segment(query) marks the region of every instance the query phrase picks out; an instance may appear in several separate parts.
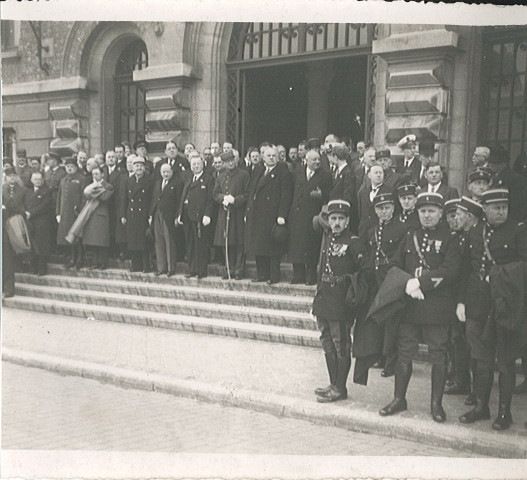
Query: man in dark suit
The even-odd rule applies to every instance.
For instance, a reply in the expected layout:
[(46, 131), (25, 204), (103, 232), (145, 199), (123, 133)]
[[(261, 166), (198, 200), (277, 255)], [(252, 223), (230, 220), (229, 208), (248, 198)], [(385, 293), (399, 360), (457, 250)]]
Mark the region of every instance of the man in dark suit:
[(40, 172), (33, 172), (31, 179), (33, 187), (29, 192), (26, 198), (26, 214), (28, 229), (31, 240), (31, 264), (34, 273), (40, 276), (46, 275), (47, 271), (47, 261), (52, 252), (52, 248), (53, 244), (52, 239), (53, 232), (52, 223), (53, 216), (51, 190), (44, 183), (43, 174)]
[(327, 204), (332, 181), (330, 172), (321, 169), (320, 155), (314, 151), (309, 151), (306, 155), (307, 166), (297, 168), (294, 174), (294, 195), (289, 216), (290, 231), (289, 248), (289, 258), (293, 265), (293, 275), (292, 284), (305, 283), (313, 286), (316, 282), (316, 268), (318, 261), (322, 237), (320, 233), (313, 231), (313, 217), (319, 213), (323, 205)]
[(26, 188), (31, 188), (31, 175), (33, 171), (31, 167), (27, 164), (26, 149), (17, 149), (16, 154), (15, 170), (19, 178), (22, 182)]
[(419, 194), (416, 206), (419, 213), (420, 227), (413, 231), (409, 231), (402, 241), (400, 247), (391, 263), (413, 276), (407, 281), (405, 291), (410, 300), (403, 313), (397, 337), (397, 359), (395, 367), (395, 377), (394, 400), (378, 412), (383, 416), (388, 416), (407, 409), (406, 392), (412, 373), (412, 362), (418, 352), (419, 343), (423, 342), (428, 345), (432, 371), (431, 416), (435, 422), (445, 422), (446, 415), (442, 405), (443, 394), (446, 381), (446, 368), (447, 364), (446, 347), (448, 340), (449, 326), (456, 309), (454, 290), (457, 286), (462, 262), (462, 251), (458, 238), (450, 232), (448, 226), (441, 221), (443, 214), (443, 200), (440, 194), (423, 192)]
[(152, 176), (145, 174), (145, 161), (143, 157), (133, 156), (132, 158), (134, 174), (127, 179), (125, 198), (120, 207), (121, 209), (120, 213), (121, 223), (126, 226), (126, 234), (128, 250), (132, 260), (132, 272), (142, 271), (146, 273), (151, 270), (149, 248), (146, 231), (149, 226), (148, 221), (153, 185), (153, 181)]
[(172, 170), (176, 173), (180, 173), (186, 170), (189, 170), (190, 166), (188, 161), (185, 155), (181, 154), (178, 147), (174, 141), (168, 141), (165, 148), (165, 155), (167, 156), (155, 164), (156, 179), (161, 178), (160, 171), (161, 166), (167, 163), (171, 166)]
[(517, 221), (524, 221), (527, 217), (527, 178), (513, 171), (509, 164), (510, 161), (509, 154), (505, 148), (500, 145), (492, 145), (490, 148), (489, 163), (489, 167), (493, 174), (493, 178), (490, 188), (505, 188), (509, 190), (509, 219)]
[(427, 183), (421, 191), (429, 193), (437, 193), (441, 194), (445, 202), (453, 199), (460, 198), (457, 189), (448, 186), (443, 180), (443, 171), (439, 163), (431, 161), (427, 164), (425, 174)]
[(260, 163), (260, 156), (257, 147), (249, 147), (247, 154), (244, 160), (238, 164), (239, 168), (248, 172), (250, 177), (254, 171), (256, 166)]
[[(44, 173), (44, 182), (51, 189), (52, 208), (52, 212), (56, 212), (56, 206), (59, 187), (61, 179), (66, 175), (66, 171), (64, 167), (60, 165), (61, 159), (54, 151), (47, 154), (46, 164), (48, 168)], [(53, 249), (55, 250), (58, 225), (54, 216), (51, 221)]]
[(249, 196), (246, 215), (247, 220), (246, 229), (246, 240), (245, 244), (249, 254), (255, 254), (257, 276), (254, 280), (260, 282), (265, 281), (269, 284), (278, 283), (280, 278), (280, 260), (286, 245), (273, 237), (273, 230), (277, 231), (280, 227), (285, 225), (289, 213), (293, 195), (293, 188), (291, 175), (286, 165), (278, 160), (278, 154), (276, 148), (272, 146), (263, 148), (263, 159), (264, 165), (260, 165), (255, 173), (253, 186)]
[(404, 178), (402, 174), (395, 172), (392, 168), (392, 161), (390, 149), (386, 148), (381, 150), (376, 151), (376, 160), (379, 165), (383, 168), (384, 172), (384, 184), (389, 187), (392, 191), (396, 191), (399, 186), (404, 183)]
[(167, 274), (167, 277), (173, 276), (176, 271), (176, 267), (177, 263), (175, 233), (176, 227), (175, 223), (177, 211), (175, 207), (178, 205), (181, 192), (177, 190), (179, 184), (169, 164), (163, 164), (160, 169), (161, 179), (155, 181), (151, 203), (149, 223), (153, 226), (154, 234), (154, 241), (156, 256), (156, 275)]
[(209, 258), (209, 248), (210, 234), (208, 226), (211, 222), (213, 203), (212, 197), (214, 185), (213, 177), (203, 172), (204, 164), (203, 160), (198, 152), (192, 152), (190, 156), (190, 171), (183, 173), (183, 184), (181, 198), (178, 211), (178, 223), (183, 224), (185, 231), (185, 238), (188, 269), (185, 275), (187, 278), (194, 277), (200, 279), (206, 277)]
[(357, 232), (359, 221), (357, 205), (357, 197), (356, 182), (351, 168), (347, 162), (349, 151), (345, 145), (341, 144), (335, 144), (328, 155), (328, 159), (333, 167), (333, 182), (329, 194), (329, 200), (344, 200), (350, 204), (349, 227), (352, 232)]
[(402, 159), (398, 159), (396, 166), (396, 172), (397, 172), (405, 176), (407, 182), (418, 184), (421, 171), (421, 161), (415, 153), (414, 149), (416, 146), (416, 139), (415, 135), (407, 135), (397, 143), (397, 147), (403, 150), (404, 157)]

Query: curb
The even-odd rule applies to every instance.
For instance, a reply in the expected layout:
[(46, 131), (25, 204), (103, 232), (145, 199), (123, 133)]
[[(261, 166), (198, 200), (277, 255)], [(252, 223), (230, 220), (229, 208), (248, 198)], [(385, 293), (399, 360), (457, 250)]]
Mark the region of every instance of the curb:
[(376, 411), (369, 411), (362, 408), (352, 408), (335, 405), (320, 405), (315, 402), (286, 396), (180, 379), (158, 374), (95, 363), (12, 349), (3, 347), (2, 360), (24, 366), (38, 368), (65, 375), (77, 376), (92, 379), (122, 387), (159, 392), (258, 411), (286, 417), (307, 420), (314, 423), (341, 428), (353, 431), (393, 437), (480, 455), (505, 458), (527, 458), (527, 438), (519, 435), (505, 436), (495, 431), (483, 434), (455, 424), (439, 424), (398, 416), (387, 418), (380, 417)]

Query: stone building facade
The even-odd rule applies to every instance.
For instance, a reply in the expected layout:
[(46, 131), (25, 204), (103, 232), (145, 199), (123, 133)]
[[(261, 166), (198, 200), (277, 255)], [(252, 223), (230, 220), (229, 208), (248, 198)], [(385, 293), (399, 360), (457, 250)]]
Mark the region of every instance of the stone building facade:
[(395, 145), (404, 134), (412, 133), (435, 142), (438, 160), (448, 169), (451, 184), (461, 188), (475, 145), (501, 140), (511, 152), (511, 162), (527, 147), (527, 91), (525, 85), (527, 58), (527, 27), (495, 28), (451, 25), (254, 23), (160, 22), (56, 22), (2, 21), (2, 78), (3, 156), (12, 156), (16, 147), (25, 147), (30, 157), (52, 149), (66, 156), (82, 148), (93, 154), (105, 150), (124, 140), (146, 139), (152, 152), (161, 152), (169, 138), (181, 145), (191, 141), (199, 149), (215, 141), (231, 140), (240, 151), (267, 139), (290, 146), (305, 138), (333, 132), (356, 141), (364, 138), (376, 146), (388, 145), (395, 154), (400, 153)]

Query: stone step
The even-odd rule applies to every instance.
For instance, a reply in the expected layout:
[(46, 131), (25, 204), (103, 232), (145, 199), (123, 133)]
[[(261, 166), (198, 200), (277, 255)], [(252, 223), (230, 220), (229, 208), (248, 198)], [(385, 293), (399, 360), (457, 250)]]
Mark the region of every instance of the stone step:
[[(281, 278), (282, 281), (287, 282), (291, 280), (293, 273), (292, 264), (284, 260), (283, 260), (280, 266)], [(126, 260), (108, 259), (108, 267), (112, 269), (131, 269), (131, 260)], [(225, 272), (224, 266), (217, 263), (208, 264), (208, 276), (222, 276)], [(249, 279), (251, 278), (256, 277), (256, 264), (254, 260), (248, 260), (246, 263), (246, 275)], [(176, 273), (184, 274), (187, 270), (187, 264), (183, 262), (178, 262), (177, 264)], [(52, 263), (61, 264), (61, 265), (65, 263), (66, 259), (65, 257), (57, 256), (52, 256), (50, 260)], [(88, 256), (87, 260), (88, 264), (90, 260)]]
[(316, 325), (309, 313), (296, 312), (255, 307), (219, 304), (215, 304), (170, 298), (148, 297), (119, 293), (110, 293), (90, 290), (86, 288), (77, 289), (40, 285), (23, 284), (17, 284), (15, 290), (17, 295), (77, 303), (83, 304), (112, 307), (156, 313), (161, 313), (229, 320), (299, 329), (316, 330)]
[(255, 292), (193, 286), (139, 282), (135, 281), (81, 277), (74, 277), (62, 275), (47, 275), (42, 277), (29, 274), (16, 274), (17, 285), (24, 284), (77, 289), (85, 289), (93, 291), (140, 296), (176, 299), (218, 304), (223, 304), (309, 313), (312, 305), (312, 296), (295, 296), (278, 294), (271, 294)]
[(225, 336), (302, 346), (320, 348), (319, 335), (316, 331), (277, 326), (214, 318), (202, 318), (180, 314), (145, 311), (135, 309), (85, 303), (63, 301), (47, 298), (26, 297), (18, 295), (2, 301), (3, 306), (36, 312), (78, 317), (95, 321), (111, 322), (185, 331), (199, 333)]
[(157, 276), (153, 273), (131, 272), (122, 268), (111, 268), (103, 271), (84, 269), (79, 270), (71, 269), (66, 269), (63, 265), (53, 264), (48, 265), (48, 272), (53, 275), (65, 275), (71, 277), (96, 278), (111, 280), (123, 280), (139, 282), (169, 285), (176, 285), (197, 287), (214, 288), (228, 290), (246, 291), (270, 294), (310, 296), (313, 298), (316, 288), (316, 286), (294, 285), (284, 282), (273, 285), (268, 285), (265, 283), (254, 283), (247, 279), (238, 281), (232, 280), (230, 281), (215, 277), (210, 276), (199, 280), (195, 278), (188, 279), (180, 274), (168, 278), (165, 276)]

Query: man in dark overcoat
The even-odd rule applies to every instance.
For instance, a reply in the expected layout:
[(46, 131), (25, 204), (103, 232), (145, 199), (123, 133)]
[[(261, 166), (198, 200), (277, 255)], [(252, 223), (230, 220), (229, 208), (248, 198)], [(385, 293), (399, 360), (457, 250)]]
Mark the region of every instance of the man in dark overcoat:
[[(52, 212), (56, 211), (57, 198), (61, 179), (66, 176), (66, 172), (64, 166), (60, 165), (61, 161), (60, 156), (53, 152), (46, 154), (46, 164), (48, 169), (44, 171), (44, 182), (51, 189), (52, 203)], [(52, 234), (53, 250), (56, 246), (56, 243), (58, 224), (55, 218), (55, 215), (53, 215), (52, 223), (51, 223), (53, 235)]]
[(204, 172), (204, 162), (199, 152), (192, 152), (189, 157), (190, 161), (190, 170), (183, 174), (183, 187), (178, 212), (178, 223), (183, 224), (185, 231), (186, 254), (187, 260), (187, 278), (194, 277), (200, 279), (206, 277), (209, 260), (209, 249), (210, 237), (209, 226), (211, 222), (213, 203), (213, 194), (214, 182), (211, 176)]
[(391, 264), (400, 268), (415, 277), (407, 280), (405, 292), (411, 299), (402, 316), (397, 338), (397, 359), (395, 367), (395, 379), (394, 400), (378, 412), (383, 416), (391, 415), (407, 409), (406, 393), (412, 372), (412, 361), (418, 352), (420, 342), (428, 345), (432, 371), (431, 414), (434, 421), (443, 422), (447, 419), (442, 404), (443, 393), (445, 388), (447, 363), (446, 350), (448, 339), (449, 325), (455, 312), (456, 304), (454, 292), (459, 277), (462, 255), (462, 250), (456, 237), (441, 220), (443, 213), (443, 200), (440, 194), (432, 193), (421, 193), (418, 197), (416, 205), (420, 220), (421, 227), (406, 234)]
[(3, 242), (2, 255), (2, 276), (3, 280), (2, 284), (3, 298), (13, 297), (15, 290), (15, 273), (17, 266), (16, 254), (12, 247), (7, 234), (5, 226), (8, 219), (16, 214), (26, 218), (26, 202), (29, 191), (23, 186), (19, 184), (20, 180), (12, 166), (6, 166), (3, 171), (6, 177), (6, 181), (2, 189), (2, 238)]
[[(245, 224), (244, 219), (246, 203), (249, 193), (250, 174), (236, 165), (236, 161), (232, 152), (221, 153), (222, 160), (225, 166), (225, 170), (219, 174), (216, 180), (213, 192), (213, 198), (216, 204), (217, 216), (214, 239), (214, 245), (225, 250), (227, 227), (227, 216), (229, 220), (227, 245), (228, 253), (228, 262), (229, 272), (237, 281), (243, 278), (245, 267), (245, 255), (244, 244)], [(226, 279), (229, 275), (226, 269), (222, 278)], [(256, 148), (252, 153), (258, 154)]]
[[(165, 150), (165, 157), (155, 165), (156, 179), (161, 178), (160, 169), (163, 164), (169, 164), (175, 173), (180, 174), (184, 171), (189, 170), (190, 166), (189, 162), (185, 155), (179, 151), (179, 149), (175, 142), (170, 141), (166, 143)], [(182, 179), (181, 175), (176, 175), (176, 179)]]
[(266, 281), (270, 284), (278, 283), (280, 279), (280, 259), (286, 248), (286, 244), (273, 238), (273, 226), (284, 226), (290, 210), (293, 194), (293, 187), (291, 175), (286, 165), (278, 160), (278, 154), (275, 147), (271, 146), (263, 149), (263, 160), (264, 164), (259, 166), (254, 175), (255, 180), (248, 201), (246, 215), (247, 222), (246, 227), (246, 247), (248, 254), (255, 254), (257, 276), (254, 280), (260, 282)]
[(81, 240), (72, 245), (67, 242), (65, 238), (67, 234), (80, 212), (84, 203), (84, 197), (83, 192), (86, 185), (86, 177), (79, 172), (77, 163), (75, 158), (70, 157), (65, 159), (65, 167), (67, 175), (61, 180), (58, 192), (56, 210), (56, 219), (58, 223), (57, 244), (64, 246), (70, 246), (70, 259), (66, 266), (70, 268), (74, 266), (78, 269), (83, 267), (85, 259), (84, 250)]
[(31, 177), (31, 182), (33, 187), (29, 192), (26, 199), (26, 205), (27, 225), (31, 240), (31, 264), (33, 273), (41, 276), (46, 275), (48, 258), (52, 253), (52, 249), (53, 243), (52, 238), (53, 234), (52, 221), (54, 221), (53, 215), (51, 190), (44, 183), (43, 174), (39, 171), (33, 173)]
[(120, 216), (122, 224), (126, 226), (127, 246), (132, 262), (131, 272), (136, 272), (140, 271), (149, 272), (151, 267), (149, 247), (146, 230), (149, 226), (148, 222), (153, 186), (153, 178), (145, 173), (145, 161), (143, 157), (134, 156), (132, 160), (133, 161), (134, 175), (128, 177), (125, 201), (121, 206)]
[(357, 272), (361, 269), (364, 258), (364, 252), (362, 243), (359, 238), (352, 235), (348, 228), (350, 206), (348, 202), (343, 200), (333, 200), (328, 203), (328, 222), (331, 230), (325, 237), (321, 255), (319, 276), (316, 293), (313, 302), (312, 313), (316, 318), (317, 326), (321, 333), (320, 338), (324, 352), (330, 383), (327, 387), (314, 389), (319, 403), (330, 403), (347, 398), (347, 380), (351, 364), (351, 341), (350, 332), (354, 322), (354, 318), (350, 308), (346, 305), (345, 300), (349, 284), (348, 276)]
[(309, 150), (306, 155), (306, 167), (299, 166), (294, 173), (294, 194), (289, 217), (290, 232), (289, 247), (289, 259), (293, 265), (293, 278), (290, 283), (294, 284), (305, 283), (309, 285), (316, 285), (316, 267), (318, 262), (322, 237), (321, 233), (313, 230), (313, 217), (319, 214), (323, 205), (327, 204), (332, 181), (330, 172), (321, 169), (320, 154), (313, 150)]
[(527, 178), (513, 171), (509, 164), (510, 159), (509, 154), (501, 145), (491, 145), (490, 150), (489, 162), (488, 166), (493, 173), (493, 176), (490, 188), (497, 189), (505, 188), (509, 190), (509, 219), (517, 221), (523, 221), (527, 219)]
[[(516, 373), (516, 359), (527, 356), (527, 323), (525, 319), (527, 247), (527, 228), (525, 224), (508, 218), (510, 192), (505, 189), (489, 189), (482, 194), (482, 204), (486, 219), (470, 231), (467, 239), (470, 256), (470, 266), (465, 268), (460, 287), (460, 298), (457, 310), (458, 319), (466, 322), (466, 332), (472, 358), (477, 362), (475, 387), (477, 400), (475, 408), (460, 417), (461, 423), (468, 423), (491, 418), (488, 404), (494, 376), (493, 372), (496, 355), (499, 373), (499, 401), (498, 414), (491, 428), (499, 431), (508, 429), (512, 423), (511, 405)], [(517, 267), (520, 273), (518, 279), (513, 273)], [(499, 295), (495, 295), (497, 290), (502, 290)]]
[(158, 275), (165, 274), (169, 277), (174, 275), (176, 271), (177, 259), (176, 253), (177, 247), (175, 237), (176, 229), (175, 222), (177, 215), (177, 207), (179, 203), (181, 192), (179, 187), (181, 183), (174, 172), (168, 164), (162, 164), (160, 171), (162, 178), (157, 180), (154, 186), (150, 211), (150, 221), (154, 229), (154, 238), (157, 268), (156, 273)]
[(115, 241), (116, 249), (119, 253), (119, 259), (124, 260), (127, 255), (127, 246), (126, 225), (121, 222), (121, 212), (126, 211), (127, 197), (128, 179), (134, 175), (133, 166), (133, 160), (135, 156), (129, 155), (125, 160), (125, 170), (121, 171), (120, 172), (114, 192), (114, 201), (116, 214), (115, 225)]

